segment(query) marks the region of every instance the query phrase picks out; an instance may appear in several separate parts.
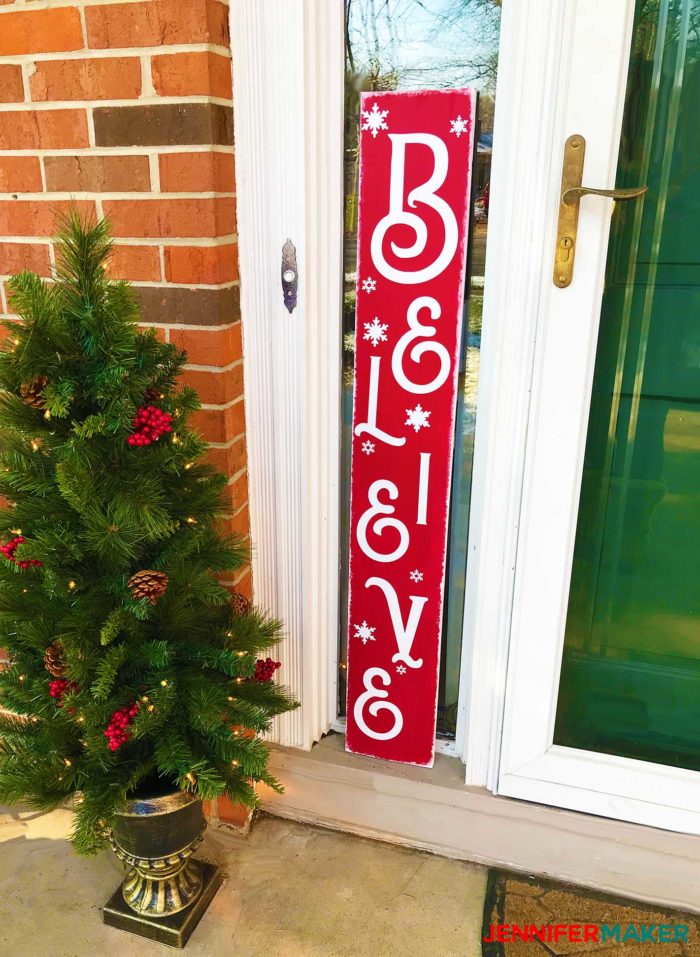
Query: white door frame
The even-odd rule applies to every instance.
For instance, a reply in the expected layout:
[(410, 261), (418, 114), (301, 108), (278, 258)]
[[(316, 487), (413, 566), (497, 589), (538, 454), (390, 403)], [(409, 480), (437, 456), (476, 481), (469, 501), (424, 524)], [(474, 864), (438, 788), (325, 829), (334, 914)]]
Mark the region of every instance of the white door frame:
[[(237, 177), (237, 201), (245, 366), (246, 429), (249, 467), (253, 581), (256, 603), (272, 610), (285, 622), (282, 678), (301, 699), (301, 708), (276, 719), (272, 738), (282, 744), (308, 750), (336, 718), (338, 606), (340, 389), (341, 361), (343, 105), (344, 48), (343, 3), (324, 0), (231, 0), (231, 20)], [(298, 262), (298, 304), (291, 316), (284, 306), (280, 279), (282, 246), (289, 237), (296, 247)]]
[(464, 728), (462, 758), (466, 765), (466, 784), (497, 790), (515, 575), (536, 334), (543, 296), (549, 292), (542, 280), (552, 255), (557, 193), (561, 169), (562, 84), (566, 73), (565, 55), (571, 44), (576, 0), (554, 4), (549, 0), (503, 0), (485, 275), (483, 331), (477, 409), (465, 609), (460, 727)]
[[(344, 72), (344, 0), (231, 0), (231, 16), (241, 301), (243, 320), (246, 421), (249, 467), (253, 581), (256, 603), (273, 610), (285, 622), (286, 638), (280, 653), (284, 663), (283, 679), (300, 696), (302, 708), (277, 720), (271, 737), (282, 745), (309, 749), (328, 729), (345, 730), (337, 712), (339, 599), (340, 390), (341, 386)], [(288, 236), (296, 245), (299, 264), (299, 304), (291, 317), (283, 307), (280, 280), (281, 247)], [(462, 754), (465, 725), (461, 722), (456, 742), (437, 741), (438, 753)]]
[[(525, 160), (525, 174), (534, 170), (529, 161), (539, 156), (539, 218), (529, 222), (531, 312), (527, 317), (528, 363), (533, 363), (528, 395), (506, 389), (506, 413), (499, 422), (498, 403), (487, 428), (494, 451), (481, 475), (489, 490), (481, 526), (494, 533), (490, 521), (504, 504), (493, 498), (505, 489), (511, 491), (512, 512), (505, 510), (518, 525), (507, 525), (496, 539), (492, 565), (482, 541), (477, 569), (484, 572), (475, 605), (480, 619), (474, 669), (470, 737), (477, 750), (468, 752), (470, 774), (480, 774), (500, 794), (693, 834), (700, 834), (700, 773), (650, 763), (552, 745), (573, 551), (611, 213), (610, 203), (592, 201), (581, 205), (575, 277), (569, 289), (556, 289), (551, 278), (563, 142), (570, 133), (582, 133), (587, 142), (584, 182), (596, 186), (614, 186), (634, 10), (634, 0), (611, 4), (604, 0), (574, 0), (550, 24), (549, 39), (558, 55), (549, 74), (550, 96), (545, 88), (537, 130), (538, 146)], [(527, 411), (519, 423), (521, 443), (513, 462), (498, 461), (513, 404), (520, 402)], [(531, 204), (519, 198), (528, 180), (509, 196), (517, 221)], [(501, 624), (493, 650), (486, 647), (488, 620)], [(512, 357), (521, 374), (520, 389), (528, 383), (525, 358)], [(512, 298), (509, 317), (503, 317), (502, 334), (513, 330)], [(484, 748), (485, 731), (490, 725), (492, 749)], [(508, 674), (505, 689), (500, 675), (506, 660)], [(499, 707), (505, 708), (502, 729), (498, 720)], [(472, 759), (482, 753), (478, 768)]]
[[(586, 182), (610, 186), (615, 173), (634, 0), (503, 1), (480, 375), (456, 752), (466, 763), (466, 783), (509, 795), (700, 833), (694, 813), (617, 795), (578, 793), (576, 781), (599, 765), (609, 783), (627, 774), (650, 794), (650, 780), (662, 781), (655, 766), (550, 747), (565, 605), (610, 215), (609, 204), (582, 204), (575, 282), (568, 290), (557, 290), (550, 281), (563, 142), (571, 131), (587, 136)], [(302, 709), (276, 721), (273, 737), (281, 744), (308, 749), (335, 723), (337, 702), (341, 309), (342, 295), (343, 1), (333, 0), (231, 0), (238, 200), (255, 599), (285, 620), (284, 678), (301, 697)], [(544, 526), (536, 510), (535, 453), (548, 384), (542, 374), (553, 354), (562, 354), (562, 339), (582, 360), (565, 380), (572, 401), (557, 403), (561, 410), (559, 442), (573, 444), (570, 471), (546, 493), (568, 495), (570, 521), (549, 529), (558, 541), (560, 564), (549, 555), (545, 570), (530, 548)], [(523, 666), (522, 616), (527, 597), (539, 616), (544, 601), (557, 620), (546, 625), (554, 641), (525, 651), (537, 668)], [(299, 305), (291, 317), (283, 307), (280, 286), (281, 246), (290, 237), (299, 256)], [(695, 775), (666, 769), (665, 786), (696, 801)], [(556, 599), (540, 591), (538, 605), (530, 596), (555, 565), (561, 572)], [(586, 30), (601, 63), (578, 59)], [(586, 77), (588, 98), (583, 107), (574, 92)], [(524, 708), (539, 715), (537, 725), (519, 720)], [(539, 691), (545, 673), (547, 695)]]

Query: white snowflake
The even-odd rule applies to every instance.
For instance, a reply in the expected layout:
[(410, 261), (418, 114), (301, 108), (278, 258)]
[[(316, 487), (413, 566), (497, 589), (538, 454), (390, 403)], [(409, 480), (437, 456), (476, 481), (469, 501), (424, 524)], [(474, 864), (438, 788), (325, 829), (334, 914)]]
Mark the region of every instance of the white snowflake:
[(375, 317), (371, 323), (364, 323), (365, 334), (362, 339), (371, 341), (372, 346), (376, 347), (378, 343), (387, 341), (386, 331), (388, 328), (388, 324), (380, 323), (378, 317)]
[(360, 638), (365, 645), (369, 641), (375, 641), (374, 634), (377, 628), (368, 626), (366, 620), (363, 620), (360, 625), (354, 625), (355, 631), (354, 637)]
[(464, 133), (466, 134), (469, 130), (469, 122), (459, 115), (456, 119), (450, 121), (451, 125), (450, 132), (455, 134), (459, 138)]
[(363, 442), (361, 448), (362, 452), (368, 455), (372, 454), (375, 450), (375, 444), (368, 440)]
[(409, 576), (412, 581), (417, 583), (423, 581), (424, 576), (423, 573), (416, 569), (416, 570), (412, 571)]
[(375, 291), (377, 285), (377, 281), (370, 276), (362, 281), (362, 287), (363, 291), (372, 293), (371, 292)]
[(417, 404), (414, 409), (406, 409), (407, 418), (404, 424), (414, 427), (415, 432), (417, 432), (422, 428), (428, 428), (430, 424), (427, 419), (432, 415), (430, 411), (423, 410), (420, 404)]
[(384, 118), (388, 115), (389, 110), (379, 110), (376, 101), (370, 111), (362, 110), (363, 121), (362, 126), (362, 130), (369, 130), (373, 138), (376, 138), (377, 134), (380, 130), (387, 130), (388, 128)]
[(396, 672), (401, 675), (405, 674), (407, 670), (405, 666), (400, 664), (396, 666)]

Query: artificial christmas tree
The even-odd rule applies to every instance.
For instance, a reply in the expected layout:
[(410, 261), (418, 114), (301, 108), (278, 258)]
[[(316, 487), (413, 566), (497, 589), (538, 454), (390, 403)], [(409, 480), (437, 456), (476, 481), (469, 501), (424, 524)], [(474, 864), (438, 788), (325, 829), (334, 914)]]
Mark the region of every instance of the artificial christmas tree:
[(227, 481), (201, 460), (206, 445), (186, 424), (199, 405), (195, 392), (175, 385), (186, 356), (148, 331), (138, 332), (138, 308), (127, 284), (108, 280), (102, 267), (111, 245), (105, 222), (83, 225), (75, 213), (61, 224), (55, 283), (25, 272), (10, 282), (11, 303), (22, 322), (5, 324), (9, 333), (0, 360), (0, 492), (8, 502), (0, 517), (0, 642), (12, 662), (0, 679), (0, 800), (50, 809), (76, 794), (74, 846), (86, 854), (103, 846), (134, 792), (147, 785), (184, 791), (204, 800), (226, 794), (232, 801), (256, 804), (255, 782), (280, 787), (266, 770), (267, 749), (257, 734), (269, 728), (272, 717), (296, 706), (286, 691), (271, 680), (255, 680), (258, 655), (280, 639), (280, 623), (245, 603), (231, 606), (229, 592), (216, 580), (245, 564), (246, 549), (216, 526), (225, 511), (220, 496)]

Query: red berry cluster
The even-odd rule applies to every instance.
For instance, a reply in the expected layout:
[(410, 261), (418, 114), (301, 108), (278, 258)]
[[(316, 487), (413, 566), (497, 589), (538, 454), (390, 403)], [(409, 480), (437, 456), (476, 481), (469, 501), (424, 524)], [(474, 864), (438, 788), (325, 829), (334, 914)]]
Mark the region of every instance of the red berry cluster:
[(23, 568), (27, 568), (31, 566), (36, 566), (40, 567), (43, 563), (35, 559), (28, 559), (17, 561), (14, 556), (18, 546), (25, 542), (25, 536), (18, 535), (0, 547), (0, 552), (5, 558)]
[(104, 732), (105, 737), (107, 737), (109, 742), (109, 749), (114, 752), (118, 750), (128, 739), (130, 735), (127, 730), (138, 710), (138, 706), (134, 701), (130, 704), (114, 712), (107, 728)]
[(49, 693), (51, 697), (55, 699), (58, 706), (63, 707), (63, 698), (65, 694), (78, 690), (78, 685), (70, 680), (60, 678), (49, 681)]
[(264, 660), (259, 658), (256, 662), (255, 672), (254, 677), (256, 681), (262, 682), (272, 680), (275, 670), (281, 667), (281, 662), (277, 661), (273, 661), (269, 656)]
[(134, 432), (127, 439), (129, 446), (147, 446), (157, 441), (164, 434), (172, 431), (172, 416), (153, 405), (149, 405), (138, 409), (133, 421)]

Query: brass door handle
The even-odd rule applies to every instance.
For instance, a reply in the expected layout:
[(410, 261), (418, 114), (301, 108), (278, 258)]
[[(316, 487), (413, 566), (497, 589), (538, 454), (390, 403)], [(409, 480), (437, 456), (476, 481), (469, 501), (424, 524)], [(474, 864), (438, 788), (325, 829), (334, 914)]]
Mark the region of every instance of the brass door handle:
[(646, 192), (648, 188), (647, 186), (640, 187), (613, 189), (604, 189), (580, 186), (582, 187), (572, 187), (563, 192), (561, 198), (562, 203), (568, 205), (572, 205), (578, 201), (583, 195), (594, 195), (609, 198), (618, 201), (626, 201), (637, 198)]
[(585, 153), (585, 138), (579, 134), (573, 134), (566, 140), (564, 154), (553, 277), (554, 284), (560, 288), (566, 288), (572, 282), (576, 243), (580, 201), (583, 196), (594, 195), (612, 199), (616, 201), (628, 201), (642, 196), (647, 190), (646, 186), (618, 189), (602, 189), (581, 186)]

